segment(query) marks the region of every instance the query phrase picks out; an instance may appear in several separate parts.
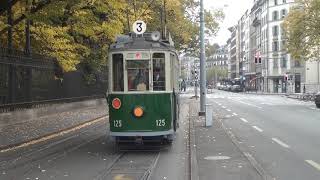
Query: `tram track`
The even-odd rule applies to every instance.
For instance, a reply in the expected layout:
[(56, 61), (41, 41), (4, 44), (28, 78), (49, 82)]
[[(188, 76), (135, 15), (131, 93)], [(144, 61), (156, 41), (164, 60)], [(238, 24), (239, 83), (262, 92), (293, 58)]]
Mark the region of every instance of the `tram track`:
[(134, 151), (132, 152), (128, 151), (130, 152), (123, 152), (113, 159), (112, 163), (102, 172), (94, 179), (97, 180), (107, 180), (111, 179), (115, 180), (120, 179), (145, 180), (150, 180), (152, 177), (152, 175), (160, 157), (160, 151), (156, 152), (155, 151), (149, 152), (138, 152)]

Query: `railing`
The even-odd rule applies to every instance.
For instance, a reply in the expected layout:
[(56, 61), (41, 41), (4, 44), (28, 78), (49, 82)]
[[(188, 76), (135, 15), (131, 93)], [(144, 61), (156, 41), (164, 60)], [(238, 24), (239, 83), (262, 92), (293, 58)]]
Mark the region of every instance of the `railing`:
[(37, 54), (31, 53), (33, 54), (27, 55), (24, 51), (14, 50), (15, 49), (9, 50), (10, 49), (0, 47), (0, 113), (10, 111), (28, 108), (32, 108), (49, 104), (60, 102), (78, 101), (84, 98), (90, 98), (98, 96), (103, 96), (107, 88), (107, 84), (105, 80), (107, 76), (106, 72), (94, 72), (95, 79), (94, 83), (88, 83), (86, 79), (87, 74), (80, 70), (78, 71), (63, 73), (56, 59), (47, 57)]

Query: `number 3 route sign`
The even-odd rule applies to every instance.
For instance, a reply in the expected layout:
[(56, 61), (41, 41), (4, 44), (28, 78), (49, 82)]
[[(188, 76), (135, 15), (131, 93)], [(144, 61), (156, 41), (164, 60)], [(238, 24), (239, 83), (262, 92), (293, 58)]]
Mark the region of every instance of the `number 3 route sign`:
[(140, 20), (139, 20), (135, 22), (134, 21), (133, 27), (133, 31), (137, 34), (139, 35), (144, 33), (146, 30), (146, 23)]

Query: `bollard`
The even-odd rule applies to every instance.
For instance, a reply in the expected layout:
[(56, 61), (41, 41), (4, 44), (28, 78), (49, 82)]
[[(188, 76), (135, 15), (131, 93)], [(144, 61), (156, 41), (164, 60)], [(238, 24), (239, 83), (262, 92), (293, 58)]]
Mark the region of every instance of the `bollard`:
[(206, 111), (205, 116), (206, 114), (205, 125), (207, 127), (211, 127), (212, 125), (213, 110), (212, 104), (206, 104)]

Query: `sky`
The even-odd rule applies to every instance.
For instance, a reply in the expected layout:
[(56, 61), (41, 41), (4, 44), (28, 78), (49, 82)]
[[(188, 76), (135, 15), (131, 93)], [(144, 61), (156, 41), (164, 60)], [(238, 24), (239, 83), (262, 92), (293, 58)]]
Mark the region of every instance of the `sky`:
[(225, 14), (225, 18), (223, 22), (221, 23), (220, 30), (217, 35), (216, 37), (210, 37), (210, 43), (217, 43), (220, 45), (225, 45), (227, 41), (230, 36), (230, 31), (229, 33), (228, 28), (236, 24), (241, 17), (245, 12), (247, 10), (251, 8), (254, 0), (204, 0), (204, 3), (205, 9), (215, 9), (222, 8)]

